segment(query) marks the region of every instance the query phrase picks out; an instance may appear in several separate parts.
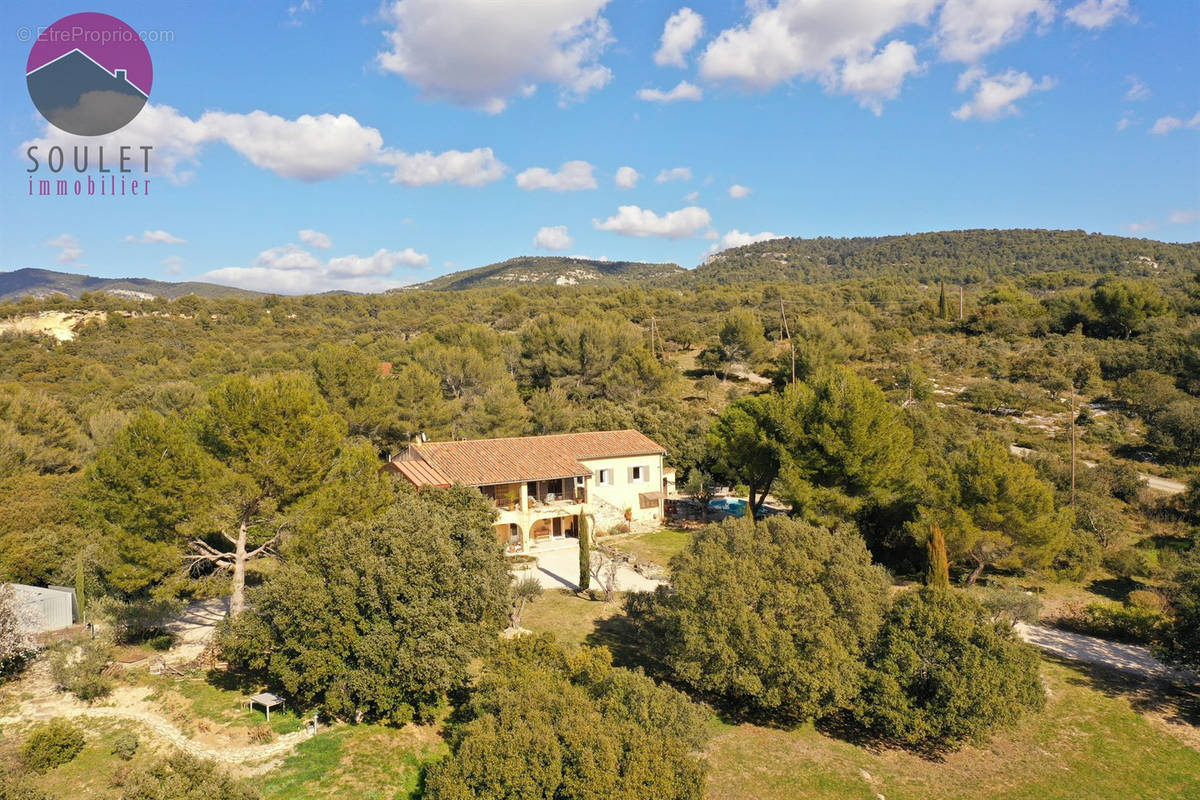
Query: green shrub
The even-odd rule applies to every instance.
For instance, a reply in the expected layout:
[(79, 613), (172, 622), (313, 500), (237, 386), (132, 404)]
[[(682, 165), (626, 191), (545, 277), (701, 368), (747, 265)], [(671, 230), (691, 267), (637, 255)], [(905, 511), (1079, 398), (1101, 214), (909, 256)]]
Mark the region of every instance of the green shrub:
[(194, 800), (198, 798), (210, 798), (214, 800), (260, 800), (261, 794), (255, 786), (231, 776), (212, 761), (205, 760), (186, 753), (178, 752), (171, 755), (159, 758), (131, 772), (125, 781), (120, 800)]
[(1036, 622), (1040, 614), (1042, 604), (1039, 598), (1034, 594), (1017, 589), (997, 588), (999, 589), (986, 589), (971, 593), (976, 598), (994, 619), (1003, 620), (1011, 624), (1019, 621)]
[(1135, 590), (1130, 592), (1127, 598), (1128, 604), (1132, 607), (1160, 614), (1166, 613), (1168, 605), (1166, 598), (1161, 594), (1155, 591), (1149, 590)]
[(0, 771), (0, 800), (52, 800), (47, 794), (28, 783), (24, 776), (12, 775)]
[(1133, 606), (1092, 603), (1073, 614), (1058, 619), (1059, 626), (1084, 634), (1125, 642), (1147, 644), (1155, 640), (1158, 629), (1165, 619), (1160, 612)]
[(95, 614), (111, 624), (115, 642), (129, 644), (149, 643), (153, 639), (169, 635), (166, 627), (170, 621), (181, 613), (185, 606), (184, 601), (173, 599), (149, 599), (125, 601), (106, 598), (95, 605)]
[(68, 642), (58, 645), (50, 654), (51, 675), (58, 689), (71, 693), (81, 700), (88, 701), (108, 695), (112, 689), (113, 681), (104, 673), (111, 659), (111, 646), (103, 637), (76, 644)]
[(173, 634), (167, 633), (152, 637), (146, 640), (145, 644), (155, 650), (160, 652), (169, 650), (174, 643), (175, 638)]
[(1191, 553), (1175, 572), (1174, 578), (1168, 589), (1171, 606), (1171, 616), (1169, 622), (1160, 626), (1156, 636), (1155, 654), (1173, 664), (1200, 670), (1200, 548), (1194, 548)]
[(1105, 554), (1102, 564), (1115, 575), (1122, 578), (1129, 579), (1139, 576), (1149, 575), (1150, 567), (1145, 555), (1141, 551), (1131, 547), (1127, 547)]
[(1045, 700), (1038, 672), (1038, 656), (1031, 647), (1017, 640), (1009, 624), (993, 622), (989, 612), (968, 596), (948, 590), (927, 587), (900, 595), (889, 612), (868, 660), (869, 674), (854, 713), (864, 727), (889, 741), (926, 751), (956, 747), (966, 740), (981, 741), (994, 727), (1012, 722), (1025, 712), (1042, 708)]
[(118, 734), (114, 740), (111, 752), (123, 760), (128, 761), (132, 759), (138, 749), (139, 743), (139, 739), (137, 735), (131, 732), (123, 731)]
[(35, 727), (20, 747), (20, 758), (29, 771), (41, 773), (71, 761), (83, 749), (85, 742), (84, 734), (75, 726), (64, 720), (53, 720)]

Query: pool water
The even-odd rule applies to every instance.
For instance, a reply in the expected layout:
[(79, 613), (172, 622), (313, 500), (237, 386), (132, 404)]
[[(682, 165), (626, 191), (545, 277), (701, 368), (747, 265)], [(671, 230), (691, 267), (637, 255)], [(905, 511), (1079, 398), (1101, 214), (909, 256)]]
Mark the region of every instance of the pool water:
[(745, 516), (748, 505), (748, 501), (744, 499), (734, 498), (718, 498), (709, 501), (708, 508), (712, 511), (723, 512), (732, 516), (739, 517)]

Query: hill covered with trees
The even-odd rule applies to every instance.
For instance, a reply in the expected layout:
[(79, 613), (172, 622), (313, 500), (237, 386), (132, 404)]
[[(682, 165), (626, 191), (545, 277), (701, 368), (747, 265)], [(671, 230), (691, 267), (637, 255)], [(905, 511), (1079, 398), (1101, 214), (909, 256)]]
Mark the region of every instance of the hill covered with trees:
[(730, 249), (714, 255), (687, 277), (689, 282), (727, 284), (773, 281), (816, 283), (850, 279), (894, 277), (930, 282), (980, 283), (990, 279), (1019, 279), (1043, 273), (1115, 274), (1142, 277), (1177, 277), (1200, 269), (1200, 243), (1179, 244), (1074, 231), (1023, 229), (1001, 230), (974, 229), (877, 237), (833, 238), (781, 238)]
[(142, 278), (105, 278), (33, 268), (24, 268), (9, 272), (0, 272), (0, 300), (14, 300), (25, 296), (48, 297), (58, 294), (77, 300), (83, 292), (103, 292), (132, 299), (174, 299), (188, 295), (211, 299), (260, 297), (263, 293), (205, 282), (171, 282)]
[(686, 270), (677, 264), (618, 261), (607, 261), (555, 256), (522, 256), (486, 266), (449, 274), (415, 286), (410, 289), (452, 290), (525, 285), (547, 285), (570, 286), (581, 285), (606, 287), (660, 282), (664, 279), (686, 274)]

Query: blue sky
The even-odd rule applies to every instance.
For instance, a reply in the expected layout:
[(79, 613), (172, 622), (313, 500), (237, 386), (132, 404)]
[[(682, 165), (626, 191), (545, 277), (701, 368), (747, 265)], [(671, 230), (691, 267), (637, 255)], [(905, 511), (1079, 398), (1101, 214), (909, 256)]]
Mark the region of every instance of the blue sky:
[[(65, 3), (7, 4), (0, 50), (5, 179), (0, 184), (0, 268), (41, 267), (99, 275), (211, 280), (278, 292), (382, 289), (527, 253), (699, 264), (713, 249), (773, 235), (873, 235), (974, 227), (1068, 228), (1177, 241), (1200, 240), (1200, 11), (1191, 0), (809, 0), (674, 2), (638, 0), (292, 2), (112, 3), (84, 8)], [(132, 124), (108, 136), (82, 140), (47, 126), (27, 96), (23, 75), (30, 44), (21, 33), (81, 10), (108, 12), (159, 40), (148, 43), (156, 74), (149, 104)], [(150, 197), (28, 197), (28, 145), (153, 145)]]

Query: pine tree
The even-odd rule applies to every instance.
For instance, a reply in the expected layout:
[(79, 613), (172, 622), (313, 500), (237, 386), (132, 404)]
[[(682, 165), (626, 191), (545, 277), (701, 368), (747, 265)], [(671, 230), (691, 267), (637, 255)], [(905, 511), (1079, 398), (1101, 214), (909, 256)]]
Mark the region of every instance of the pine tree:
[(939, 526), (933, 525), (926, 544), (927, 548), (927, 562), (926, 585), (935, 588), (949, 589), (948, 560), (944, 536)]
[(578, 530), (579, 546), (579, 589), (582, 593), (590, 588), (590, 556), (591, 548), (589, 523), (585, 514), (580, 514)]

